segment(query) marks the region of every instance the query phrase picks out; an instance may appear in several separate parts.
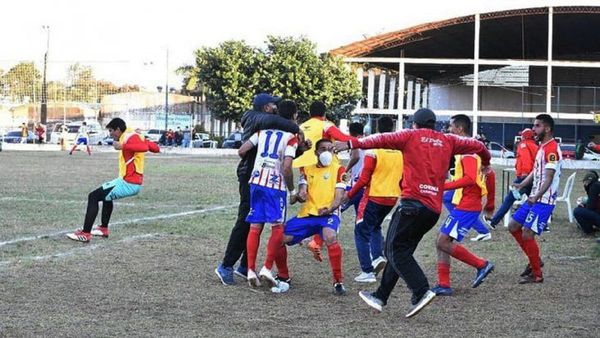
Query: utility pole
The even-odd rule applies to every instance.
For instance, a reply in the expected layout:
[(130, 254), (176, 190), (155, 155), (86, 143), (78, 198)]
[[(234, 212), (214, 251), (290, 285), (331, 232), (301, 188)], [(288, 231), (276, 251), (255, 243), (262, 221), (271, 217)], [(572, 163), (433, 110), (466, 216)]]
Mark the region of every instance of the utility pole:
[(165, 130), (168, 130), (168, 116), (169, 110), (168, 106), (169, 86), (168, 82), (169, 76), (169, 51), (167, 47), (166, 54), (166, 74), (165, 95)]
[(41, 26), (47, 33), (47, 45), (46, 51), (44, 55), (44, 63), (43, 78), (41, 98), (41, 112), (40, 117), (41, 123), (45, 125), (47, 122), (47, 81), (46, 77), (47, 71), (47, 63), (49, 50), (49, 46), (50, 26), (46, 25)]

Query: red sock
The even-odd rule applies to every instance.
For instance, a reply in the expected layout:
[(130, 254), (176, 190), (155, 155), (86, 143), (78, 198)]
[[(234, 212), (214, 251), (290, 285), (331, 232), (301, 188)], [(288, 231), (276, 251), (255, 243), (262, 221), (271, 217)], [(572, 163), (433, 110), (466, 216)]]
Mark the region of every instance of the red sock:
[(446, 263), (442, 262), (438, 262), (437, 266), (438, 276), (438, 285), (442, 287), (450, 287), (450, 265)]
[(324, 246), (323, 245), (323, 240), (320, 235), (316, 234), (318, 235), (314, 235), (312, 241), (320, 247)]
[(251, 227), (247, 239), (246, 247), (247, 251), (247, 260), (248, 258), (247, 267), (251, 270), (256, 271), (256, 259), (260, 242), (260, 236), (263, 228), (257, 227)]
[(513, 232), (510, 232), (512, 236), (513, 236), (520, 247), (527, 255), (527, 251), (524, 245), (524, 242), (522, 236), (522, 230), (520, 229), (517, 230)]
[(486, 260), (480, 258), (472, 253), (467, 249), (462, 246), (457, 244), (454, 248), (450, 254), (453, 257), (469, 265), (478, 269), (483, 268), (486, 264)]
[(342, 263), (342, 249), (338, 242), (336, 242), (327, 246), (330, 264), (332, 270), (334, 281), (335, 283), (339, 283), (343, 282)]
[(542, 277), (541, 264), (539, 247), (534, 237), (530, 239), (524, 239), (524, 245), (526, 249), (526, 253), (534, 276), (537, 277)]
[(276, 256), (275, 262), (277, 267), (278, 273), (277, 273), (280, 278), (284, 279), (288, 279), (289, 277), (289, 272), (287, 264), (287, 247), (283, 244), (279, 249), (279, 251)]
[(279, 252), (282, 245), (283, 239), (283, 228), (281, 224), (271, 226), (271, 234), (268, 241), (267, 246), (267, 253), (264, 265), (267, 269), (271, 270), (273, 266), (273, 263), (276, 257)]

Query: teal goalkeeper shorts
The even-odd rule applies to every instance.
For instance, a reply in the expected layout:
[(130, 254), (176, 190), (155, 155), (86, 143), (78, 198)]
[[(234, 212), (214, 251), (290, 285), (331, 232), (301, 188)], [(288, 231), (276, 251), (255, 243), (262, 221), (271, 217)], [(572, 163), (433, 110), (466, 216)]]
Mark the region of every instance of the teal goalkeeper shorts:
[(105, 200), (110, 201), (123, 198), (137, 195), (141, 190), (141, 185), (129, 183), (125, 181), (121, 178), (118, 178), (111, 181), (107, 182), (102, 185), (102, 190), (110, 190), (110, 192), (106, 195)]

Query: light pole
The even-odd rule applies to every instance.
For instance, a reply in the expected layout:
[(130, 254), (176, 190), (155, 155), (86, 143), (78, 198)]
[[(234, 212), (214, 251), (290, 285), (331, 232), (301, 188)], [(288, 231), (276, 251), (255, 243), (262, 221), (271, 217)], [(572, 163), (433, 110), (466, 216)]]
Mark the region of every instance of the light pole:
[(47, 83), (46, 79), (47, 69), (47, 62), (49, 50), (49, 46), (50, 26), (46, 25), (41, 26), (47, 33), (47, 42), (46, 51), (44, 55), (44, 63), (43, 78), (41, 98), (41, 115), (40, 117), (41, 123), (45, 125), (47, 122)]

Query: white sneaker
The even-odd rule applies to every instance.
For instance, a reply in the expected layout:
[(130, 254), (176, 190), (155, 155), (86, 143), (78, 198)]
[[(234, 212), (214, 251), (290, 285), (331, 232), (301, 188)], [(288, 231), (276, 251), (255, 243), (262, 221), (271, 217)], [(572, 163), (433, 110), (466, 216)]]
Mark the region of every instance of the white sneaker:
[(263, 266), (260, 271), (259, 274), (260, 279), (271, 287), (277, 286), (277, 281), (273, 276), (271, 270), (270, 270)]
[(471, 241), (488, 241), (492, 239), (491, 233), (486, 233), (488, 234), (480, 234), (472, 238), (471, 237)]
[(374, 273), (376, 277), (385, 267), (387, 263), (387, 261), (385, 257), (381, 256), (377, 257), (372, 263), (373, 269), (374, 267)]
[(284, 293), (288, 291), (289, 289), (289, 284), (285, 282), (281, 281), (278, 281), (277, 285), (272, 287), (271, 288), (271, 292), (276, 293)]
[(410, 311), (406, 314), (405, 318), (409, 318), (417, 314), (435, 298), (436, 294), (430, 290), (428, 290), (422, 297), (419, 301), (418, 303), (411, 307)]
[(360, 272), (362, 273), (360, 274), (356, 277), (354, 279), (355, 282), (364, 283), (371, 283), (376, 282), (376, 278), (374, 273), (372, 272), (368, 273), (364, 272)]
[(258, 277), (255, 272), (255, 271), (249, 269), (247, 275), (247, 280), (249, 285), (253, 287), (260, 287), (261, 285), (260, 281)]

